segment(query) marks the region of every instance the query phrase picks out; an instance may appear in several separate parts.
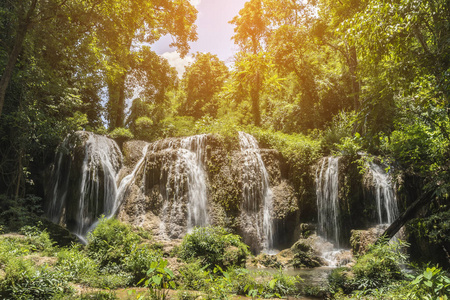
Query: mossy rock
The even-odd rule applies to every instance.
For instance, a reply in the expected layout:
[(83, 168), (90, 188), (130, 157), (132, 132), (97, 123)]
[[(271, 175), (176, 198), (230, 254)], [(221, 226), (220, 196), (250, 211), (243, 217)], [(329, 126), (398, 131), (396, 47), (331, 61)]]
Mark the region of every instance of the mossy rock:
[(291, 249), (294, 253), (307, 252), (312, 252), (312, 247), (303, 240), (298, 240), (291, 248)]
[(44, 218), (40, 218), (38, 221), (42, 223), (42, 229), (44, 229), (48, 232), (50, 237), (58, 246), (63, 247), (71, 245), (73, 243), (77, 243), (79, 240), (75, 235), (65, 228), (59, 225), (55, 224), (48, 220)]
[(260, 264), (261, 265), (265, 267), (270, 268), (278, 269), (284, 266), (283, 265), (283, 264), (278, 261), (277, 256), (273, 255), (268, 255), (264, 253), (261, 253), (261, 254), (257, 256), (253, 259), (253, 263), (256, 265)]

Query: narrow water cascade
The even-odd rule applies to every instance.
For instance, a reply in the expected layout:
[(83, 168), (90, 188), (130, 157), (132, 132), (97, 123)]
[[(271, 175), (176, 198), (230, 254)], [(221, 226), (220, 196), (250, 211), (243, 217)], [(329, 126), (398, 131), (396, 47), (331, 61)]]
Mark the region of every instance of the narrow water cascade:
[(338, 249), (340, 246), (339, 201), (338, 192), (339, 194), (339, 173), (338, 169), (339, 165), (339, 157), (328, 157), (322, 159), (321, 166), (316, 171), (316, 189), (318, 218), (318, 234), (334, 244)]
[[(86, 132), (77, 132), (77, 138), (86, 139), (83, 150), (75, 148), (76, 143), (70, 144), (68, 137), (63, 145), (74, 151), (71, 155), (65, 155), (61, 152), (57, 154), (58, 157), (54, 171), (53, 194), (49, 205), (46, 211), (48, 218), (57, 223), (64, 220), (69, 230), (81, 237), (85, 236), (91, 226), (97, 221), (98, 217), (103, 214), (107, 215), (113, 212), (117, 194), (116, 177), (122, 165), (122, 155), (118, 146), (114, 141), (106, 137)], [(76, 164), (74, 156), (80, 155), (76, 152), (82, 152), (83, 158), (80, 169), (75, 169), (72, 163)]]
[(378, 224), (391, 224), (399, 215), (396, 198), (391, 179), (389, 175), (381, 166), (371, 162), (369, 164), (369, 170), (373, 178), (373, 182), (377, 209)]
[(259, 240), (263, 241), (263, 249), (267, 252), (273, 251), (273, 223), (271, 215), (272, 207), (272, 192), (269, 181), (269, 175), (262, 159), (257, 140), (251, 135), (243, 132), (239, 132), (240, 147), (241, 151), (244, 155), (244, 162), (242, 166), (242, 182), (243, 186), (242, 191), (243, 197), (242, 212), (249, 216), (254, 222)]
[[(163, 162), (159, 176), (159, 180), (162, 184), (161, 187), (161, 194), (164, 199), (163, 205), (160, 216), (161, 222), (159, 226), (161, 237), (168, 239), (167, 224), (184, 223), (188, 232), (197, 226), (205, 226), (209, 224), (207, 190), (207, 177), (205, 165), (206, 159), (206, 139), (207, 135), (197, 135), (177, 140), (155, 142), (152, 146), (152, 152), (166, 153), (166, 157)], [(180, 216), (185, 216), (185, 220), (180, 220)], [(175, 157), (170, 153), (174, 153)]]
[[(118, 188), (116, 197), (112, 211), (108, 217), (111, 217), (115, 215), (120, 206), (123, 202), (126, 195), (128, 189), (133, 182), (136, 178), (137, 171), (138, 173), (143, 167), (143, 171), (145, 171), (145, 160), (148, 150), (149, 146), (148, 144), (144, 146), (142, 152), (142, 156), (135, 166), (132, 172), (121, 180)], [(145, 183), (145, 174), (142, 182)], [(141, 189), (142, 191), (142, 186)]]

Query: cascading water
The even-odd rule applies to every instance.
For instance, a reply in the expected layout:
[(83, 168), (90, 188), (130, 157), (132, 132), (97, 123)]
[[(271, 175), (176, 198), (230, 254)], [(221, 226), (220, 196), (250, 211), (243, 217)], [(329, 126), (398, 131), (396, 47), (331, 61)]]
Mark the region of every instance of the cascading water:
[(329, 157), (322, 159), (320, 170), (318, 168), (316, 172), (316, 191), (318, 215), (318, 233), (329, 241), (333, 242), (335, 246), (339, 248), (340, 244), (339, 217), (339, 200), (338, 196), (339, 188), (339, 174), (338, 170), (339, 164), (339, 157)]
[(390, 224), (397, 218), (399, 214), (395, 195), (390, 176), (381, 166), (371, 162), (369, 164), (369, 170), (373, 178), (373, 182), (375, 191), (376, 204), (377, 208), (378, 224)]
[[(55, 222), (65, 219), (68, 228), (74, 233), (81, 237), (85, 236), (90, 227), (97, 219), (101, 214), (109, 214), (113, 212), (117, 193), (116, 178), (118, 172), (121, 167), (123, 158), (119, 148), (114, 141), (105, 137), (91, 133), (85, 132), (78, 132), (76, 135), (82, 139), (86, 139), (84, 149), (84, 156), (81, 167), (81, 175), (79, 170), (69, 165), (77, 163), (73, 157), (59, 153), (54, 172), (54, 182), (52, 199), (47, 210), (48, 217)], [(70, 146), (67, 138), (63, 145)]]
[[(186, 215), (186, 227), (188, 232), (192, 230), (195, 226), (204, 226), (209, 224), (208, 211), (207, 188), (207, 176), (205, 168), (206, 154), (206, 135), (197, 135), (178, 140), (174, 140), (169, 142), (163, 141), (157, 142), (152, 145), (152, 151), (157, 152), (165, 152), (169, 158), (164, 160), (161, 169), (159, 181), (163, 183), (161, 193), (164, 199), (161, 216), (160, 233), (162, 237), (167, 238), (167, 224), (172, 224), (179, 223), (180, 216)], [(175, 162), (170, 154), (175, 152)]]
[(243, 132), (239, 132), (240, 148), (244, 155), (244, 163), (242, 167), (243, 198), (242, 213), (244, 213), (255, 223), (258, 239), (262, 240), (264, 250), (269, 251), (273, 249), (273, 224), (271, 216), (272, 206), (272, 191), (269, 182), (269, 176), (263, 161), (261, 155), (257, 140), (252, 136)]
[[(142, 169), (145, 165), (145, 160), (148, 150), (149, 146), (148, 144), (144, 146), (142, 152), (142, 156), (135, 166), (132, 172), (121, 180), (119, 186), (117, 190), (117, 194), (111, 214), (108, 217), (114, 216), (117, 212), (118, 209), (122, 203), (130, 186), (136, 178), (137, 172)], [(144, 177), (142, 181), (145, 182), (145, 174), (144, 172)], [(142, 195), (145, 191), (141, 191)], [(144, 170), (145, 171), (145, 167)]]

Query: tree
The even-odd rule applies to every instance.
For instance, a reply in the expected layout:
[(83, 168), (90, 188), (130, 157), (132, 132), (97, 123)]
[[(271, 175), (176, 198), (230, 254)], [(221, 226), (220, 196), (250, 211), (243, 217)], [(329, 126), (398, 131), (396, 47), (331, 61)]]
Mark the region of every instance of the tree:
[(132, 105), (126, 123), (135, 137), (142, 139), (150, 139), (149, 131), (164, 118), (170, 106), (168, 102), (167, 92), (175, 88), (177, 79), (177, 74), (175, 68), (171, 67), (166, 59), (158, 55), (147, 47), (143, 47), (141, 51), (135, 55), (139, 56), (134, 63), (129, 74), (127, 85), (128, 87), (140, 90), (137, 95), (137, 98), (133, 99)]
[[(91, 95), (96, 95), (100, 87), (97, 64), (92, 51), (92, 36), (86, 33), (90, 31), (89, 12), (94, 6), (84, 1), (38, 1), (5, 1), (0, 4), (1, 26), (0, 35), (0, 65), (5, 67), (6, 74), (1, 79), (9, 82), (5, 91), (0, 124), (0, 173), (3, 175), (0, 180), (0, 190), (17, 198), (25, 194), (27, 188), (33, 188), (33, 183), (37, 179), (30, 176), (40, 173), (52, 157), (52, 150), (68, 132), (84, 128), (88, 121), (83, 111), (83, 101), (94, 104), (98, 99)], [(92, 116), (92, 120), (97, 119), (98, 115)]]
[[(268, 22), (264, 15), (263, 0), (252, 0), (247, 2), (246, 1), (244, 8), (239, 11), (239, 16), (235, 16), (230, 23), (236, 26), (234, 30), (235, 34), (232, 38), (242, 51), (253, 55), (247, 57), (257, 57), (259, 52), (264, 49), (264, 40), (267, 36), (268, 30)], [(250, 95), (252, 103), (252, 111), (254, 119), (254, 124), (258, 127), (261, 123), (260, 100), (261, 83), (262, 84), (261, 74), (260, 70), (256, 68), (250, 81)]]
[(155, 1), (143, 0), (134, 0), (118, 1), (108, 0), (101, 4), (97, 19), (98, 27), (95, 33), (98, 37), (98, 46), (102, 54), (105, 67), (106, 80), (108, 87), (108, 120), (110, 129), (123, 126), (124, 120), (125, 101), (127, 97), (127, 78), (140, 56), (142, 49), (141, 44), (152, 44), (164, 35), (171, 35), (175, 38), (171, 46), (177, 47), (183, 57), (189, 49), (188, 42), (196, 39), (195, 24), (197, 10), (186, 0)]
[(181, 107), (182, 114), (192, 116), (197, 120), (207, 114), (213, 117), (216, 117), (218, 106), (217, 99), (214, 98), (216, 94), (220, 91), (229, 73), (227, 66), (217, 56), (210, 53), (197, 53), (194, 58), (194, 62), (187, 67), (182, 80), (181, 85), (186, 95), (185, 103)]
[[(39, 1), (40, 0), (22, 0), (18, 1), (6, 0), (0, 4), (0, 13), (8, 25), (4, 29), (9, 33), (12, 38), (5, 38), (11, 43), (2, 45), (8, 54), (0, 82), (0, 117), (1, 117), (5, 100), (5, 96), (18, 58), (22, 50), (26, 36), (31, 26), (40, 24), (42, 26), (47, 21), (55, 17), (60, 8), (64, 5), (67, 0)], [(12, 27), (7, 23), (14, 24)]]

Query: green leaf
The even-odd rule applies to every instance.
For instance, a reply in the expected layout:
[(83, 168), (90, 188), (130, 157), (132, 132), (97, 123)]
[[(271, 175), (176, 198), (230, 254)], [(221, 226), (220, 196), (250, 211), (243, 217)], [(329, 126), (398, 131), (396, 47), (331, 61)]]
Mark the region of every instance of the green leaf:
[(153, 282), (157, 285), (160, 285), (162, 280), (162, 279), (163, 278), (158, 275), (154, 275), (156, 276), (152, 276), (152, 278), (151, 278)]
[(431, 281), (428, 280), (423, 283), (426, 285), (426, 286), (431, 288), (433, 284)]
[(275, 286), (277, 282), (277, 279), (272, 279), (269, 283), (269, 285), (270, 289), (274, 289)]
[(425, 279), (430, 280), (432, 278), (433, 274), (432, 270), (428, 269), (423, 273), (423, 275)]

